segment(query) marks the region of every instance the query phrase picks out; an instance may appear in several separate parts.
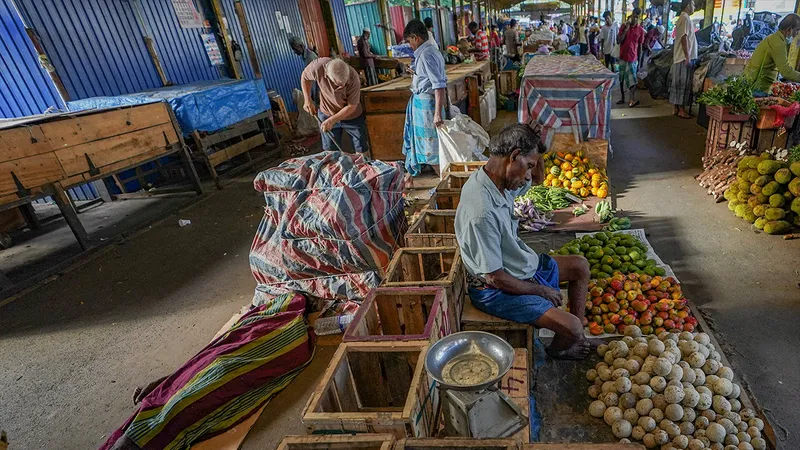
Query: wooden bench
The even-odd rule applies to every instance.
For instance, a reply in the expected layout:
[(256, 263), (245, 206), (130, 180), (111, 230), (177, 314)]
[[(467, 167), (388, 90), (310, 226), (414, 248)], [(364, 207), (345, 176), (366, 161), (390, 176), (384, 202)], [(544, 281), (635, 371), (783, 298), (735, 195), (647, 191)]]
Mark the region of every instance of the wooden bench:
[(515, 348), (523, 348), (527, 350), (529, 373), (528, 372), (530, 386), (533, 386), (534, 376), (535, 372), (533, 362), (534, 349), (533, 345), (535, 333), (534, 325), (524, 324), (506, 320), (487, 314), (475, 308), (472, 304), (468, 294), (464, 296), (463, 309), (461, 319), (461, 329), (464, 331), (484, 331), (498, 336), (504, 339), (508, 342)]

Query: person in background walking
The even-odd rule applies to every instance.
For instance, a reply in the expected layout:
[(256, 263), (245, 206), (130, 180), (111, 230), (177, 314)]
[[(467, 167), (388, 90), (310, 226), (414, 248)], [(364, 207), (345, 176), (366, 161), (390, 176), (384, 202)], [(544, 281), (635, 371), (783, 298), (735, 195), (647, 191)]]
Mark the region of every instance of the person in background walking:
[(496, 25), (490, 25), (489, 42), (491, 49), (502, 47), (502, 42), (498, 33)]
[(577, 28), (577, 37), (580, 50), (580, 55), (584, 55), (588, 54), (588, 41), (587, 34), (586, 19), (582, 18)]
[(438, 174), (439, 156), (439, 141), (437, 128), (443, 124), (446, 105), (446, 96), (447, 78), (443, 56), (428, 38), (427, 29), (421, 20), (413, 19), (405, 26), (403, 37), (414, 51), (414, 58), (411, 64), (413, 75), (411, 87), (412, 95), (407, 106), (402, 151), (406, 158), (405, 166), (410, 177), (420, 174), (423, 164), (432, 166)]
[(474, 36), (474, 46), (471, 50), (474, 55), (476, 61), (481, 61), (486, 60), (489, 56), (489, 41), (486, 32), (480, 29), (477, 23), (473, 21), (467, 27)]
[(695, 11), (694, 0), (681, 0), (681, 13), (676, 25), (672, 72), (672, 80), (669, 93), (669, 102), (674, 105), (673, 114), (686, 119), (693, 117), (685, 110), (692, 105), (693, 101), (692, 91), (694, 64), (697, 57), (698, 47), (692, 22), (690, 17)]
[(297, 36), (292, 35), (288, 38), (290, 46), (295, 54), (302, 57), (304, 64), (304, 66), (308, 66), (311, 62), (318, 58), (318, 55), (313, 51), (307, 48), (305, 44), (302, 39)]
[(372, 86), (378, 84), (378, 80), (375, 65), (375, 61), (376, 55), (371, 50), (369, 40), (371, 32), (369, 28), (364, 28), (361, 35), (357, 41), (357, 48), (360, 64), (365, 73), (367, 84), (368, 86)]
[[(354, 68), (342, 60), (323, 57), (315, 60), (304, 69), (301, 78), (301, 82), (304, 99), (304, 110), (310, 114), (319, 118), (322, 135), (322, 149), (328, 151), (336, 150), (342, 146), (343, 131), (347, 133), (351, 138), (355, 152), (362, 153), (368, 150), (365, 140), (365, 120), (360, 102), (361, 83), (359, 74)], [(311, 98), (311, 91), (315, 81), (320, 90), (320, 106), (319, 111)]]
[(509, 58), (513, 61), (519, 61), (518, 45), (519, 41), (516, 28), (517, 23), (516, 19), (511, 19), (509, 26), (506, 29), (504, 33), (504, 40), (506, 48), (506, 52)]
[(632, 108), (640, 104), (636, 99), (638, 64), (638, 60), (645, 33), (639, 22), (641, 11), (638, 7), (634, 9), (626, 24), (621, 27), (617, 39), (620, 44), (619, 73), (622, 98), (617, 104), (625, 104), (625, 90), (630, 91), (630, 103), (627, 105)]
[(604, 56), (604, 62), (607, 68), (613, 72), (617, 72), (615, 67), (616, 61), (612, 54), (617, 42), (618, 29), (617, 24), (613, 22), (611, 12), (606, 10), (603, 15), (604, 23), (599, 38), (601, 45), (601, 49)]
[(434, 26), (432, 18), (429, 17), (424, 19), (424, 23), (427, 29), (428, 35), (428, 40), (432, 42), (437, 49), (439, 48), (439, 45), (436, 39), (434, 31)]

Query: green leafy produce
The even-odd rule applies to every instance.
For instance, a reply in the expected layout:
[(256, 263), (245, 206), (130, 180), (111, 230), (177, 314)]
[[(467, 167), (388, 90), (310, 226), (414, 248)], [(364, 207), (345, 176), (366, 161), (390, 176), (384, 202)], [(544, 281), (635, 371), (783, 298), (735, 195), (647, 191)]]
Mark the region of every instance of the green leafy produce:
[(596, 204), (595, 208), (595, 212), (601, 224), (614, 217), (615, 211), (611, 209), (611, 204), (606, 200), (601, 200)]
[(524, 199), (532, 199), (538, 211), (547, 212), (565, 208), (569, 206), (571, 202), (579, 200), (574, 198), (568, 190), (564, 188), (550, 187), (539, 185), (533, 187), (524, 195), (517, 198), (517, 200)]
[(727, 79), (724, 84), (718, 85), (700, 95), (697, 101), (708, 106), (717, 106), (730, 107), (732, 112), (736, 114), (746, 114), (753, 115), (758, 111), (758, 107), (753, 96), (753, 82), (746, 77), (742, 76), (734, 76)]
[[(800, 176), (800, 144), (789, 149), (788, 161), (791, 163), (799, 163), (796, 170), (791, 170), (796, 176)], [(794, 164), (791, 165), (794, 166)]]

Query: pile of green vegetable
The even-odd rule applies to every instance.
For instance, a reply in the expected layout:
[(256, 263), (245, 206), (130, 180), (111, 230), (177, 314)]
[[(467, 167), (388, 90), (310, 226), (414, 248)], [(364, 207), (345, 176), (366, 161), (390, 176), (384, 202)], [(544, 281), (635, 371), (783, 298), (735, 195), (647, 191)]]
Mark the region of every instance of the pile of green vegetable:
[(581, 200), (571, 194), (569, 190), (565, 188), (549, 187), (538, 185), (530, 188), (526, 194), (518, 197), (515, 202), (519, 203), (529, 199), (533, 201), (537, 210), (544, 212), (548, 212), (568, 207), (573, 202), (580, 202)]
[(657, 275), (661, 276), (665, 275), (665, 269), (656, 265), (656, 261), (652, 259), (646, 259), (647, 249), (642, 242), (630, 234), (602, 231), (591, 235), (587, 235), (569, 242), (552, 254), (559, 255), (580, 255), (586, 257), (590, 265), (592, 278), (609, 278), (616, 270), (624, 274), (632, 273), (645, 274), (651, 276)]
[(758, 108), (753, 95), (753, 82), (746, 77), (742, 76), (731, 76), (723, 84), (717, 85), (700, 95), (697, 99), (698, 103), (704, 104), (708, 106), (717, 106), (730, 107), (733, 114), (745, 114), (752, 115), (758, 112)]
[(766, 152), (759, 156), (747, 156), (741, 159), (737, 166), (737, 180), (723, 194), (728, 203), (728, 208), (739, 217), (753, 223), (755, 227), (769, 234), (782, 234), (787, 232), (794, 226), (800, 226), (800, 161), (789, 162), (772, 159), (772, 155)]

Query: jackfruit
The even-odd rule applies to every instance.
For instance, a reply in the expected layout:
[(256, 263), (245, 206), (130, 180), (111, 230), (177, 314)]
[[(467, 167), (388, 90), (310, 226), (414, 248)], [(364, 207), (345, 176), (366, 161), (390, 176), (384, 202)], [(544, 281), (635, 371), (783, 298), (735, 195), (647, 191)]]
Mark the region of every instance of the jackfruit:
[(783, 192), (783, 194), (782, 194), (785, 198), (787, 203), (790, 203), (795, 197), (791, 192), (787, 190), (788, 191)]
[(800, 215), (800, 197), (796, 198), (792, 201), (790, 209), (795, 213), (799, 215)]
[(779, 186), (779, 184), (775, 181), (771, 181), (763, 187), (761, 193), (767, 196), (771, 196), (773, 194), (777, 193)]
[(775, 172), (774, 177), (775, 181), (781, 184), (787, 184), (792, 178), (792, 174), (788, 168), (782, 168)]
[(749, 207), (753, 208), (758, 205), (762, 203), (759, 202), (759, 197), (757, 196), (753, 196), (748, 199), (747, 204)]
[(751, 183), (745, 180), (741, 179), (737, 181), (737, 187), (739, 192), (749, 192), (749, 190)]
[(731, 191), (734, 196), (739, 193), (739, 188), (737, 183), (733, 183), (728, 189), (730, 191)]
[(754, 197), (757, 199), (755, 200), (756, 204), (764, 204), (768, 203), (769, 199), (770, 198), (762, 193)]
[(755, 179), (753, 183), (761, 187), (765, 185), (770, 181), (772, 181), (772, 177), (768, 175), (762, 175)]
[(742, 203), (747, 202), (751, 195), (750, 195), (749, 191), (740, 191), (737, 195), (737, 200)]
[(756, 219), (754, 223), (755, 227), (760, 230), (763, 230), (764, 226), (767, 222), (766, 218), (760, 217)]
[(781, 164), (777, 161), (771, 160), (762, 160), (757, 167), (758, 172), (763, 175), (770, 174), (774, 173), (781, 168)]
[(748, 206), (745, 204), (740, 204), (735, 207), (735, 215), (738, 217), (743, 218), (746, 213), (748, 210)]
[(746, 180), (752, 183), (761, 176), (758, 172), (757, 170), (750, 170), (746, 175), (747, 177)]
[(753, 183), (750, 187), (750, 192), (752, 195), (756, 195), (761, 194), (762, 190), (762, 187), (757, 184)]
[(781, 194), (776, 193), (769, 197), (769, 205), (776, 208), (780, 208), (784, 206), (786, 202), (786, 201), (785, 197)]
[(784, 218), (786, 214), (786, 211), (780, 208), (767, 208), (764, 215), (765, 218), (771, 221), (780, 220)]
[(788, 185), (788, 190), (796, 197), (800, 197), (800, 176), (799, 176), (790, 181)]
[(765, 160), (772, 160), (773, 158), (773, 157), (769, 152), (765, 151), (759, 155), (759, 156), (762, 161)]
[(776, 221), (770, 221), (766, 223), (764, 227), (764, 231), (769, 234), (782, 234), (786, 232), (791, 228), (791, 224), (789, 222), (781, 220)]
[(729, 188), (724, 191), (723, 196), (725, 199), (726, 200), (730, 201), (731, 199), (735, 198), (735, 193), (730, 189), (732, 188)]
[(795, 161), (790, 164), (789, 168), (792, 173), (796, 176), (800, 177), (800, 161)]
[(796, 214), (793, 219), (792, 223), (796, 226), (800, 226), (800, 214)]
[(753, 213), (758, 217), (763, 217), (769, 205), (761, 204), (753, 208)]
[[(737, 168), (739, 169), (756, 168), (758, 163), (761, 162), (759, 158), (755, 156), (746, 156), (740, 160), (737, 164)], [(750, 168), (750, 164), (754, 164), (754, 166)]]
[(751, 209), (745, 212), (745, 214), (743, 218), (750, 223), (754, 223), (754, 222), (757, 218), (757, 217), (753, 212)]
[(737, 200), (730, 200), (728, 204), (728, 209), (733, 212), (734, 211), (735, 211), (736, 206), (737, 206), (741, 203)]

